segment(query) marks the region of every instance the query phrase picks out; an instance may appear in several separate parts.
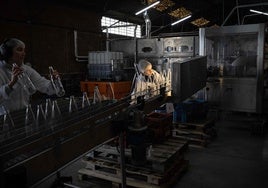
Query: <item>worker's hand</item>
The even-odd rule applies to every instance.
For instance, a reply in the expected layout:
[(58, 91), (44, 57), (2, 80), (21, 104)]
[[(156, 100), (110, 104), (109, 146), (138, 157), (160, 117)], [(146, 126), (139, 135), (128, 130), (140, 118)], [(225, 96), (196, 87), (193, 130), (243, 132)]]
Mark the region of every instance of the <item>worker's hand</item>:
[(19, 75), (20, 75), (24, 72), (23, 71), (20, 67), (15, 64), (14, 64), (12, 68), (12, 72), (11, 79), (8, 85), (12, 88), (14, 84), (18, 81)]
[(57, 70), (53, 70), (52, 75), (54, 79), (60, 78), (60, 76)]

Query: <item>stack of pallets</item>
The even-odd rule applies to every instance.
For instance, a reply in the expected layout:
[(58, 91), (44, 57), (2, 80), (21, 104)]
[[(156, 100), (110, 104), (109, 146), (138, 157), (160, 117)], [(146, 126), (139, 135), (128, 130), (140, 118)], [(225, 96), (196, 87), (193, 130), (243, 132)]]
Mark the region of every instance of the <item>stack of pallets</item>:
[(215, 127), (214, 128), (215, 123), (213, 119), (208, 119), (210, 120), (200, 120), (195, 122), (179, 123), (175, 124), (172, 131), (172, 135), (183, 140), (187, 140), (189, 142), (189, 146), (191, 147), (195, 147), (202, 148), (207, 146), (217, 135), (217, 133)]
[[(188, 142), (172, 137), (162, 143), (152, 145), (150, 149), (150, 153), (147, 157), (147, 163), (143, 166), (136, 166), (131, 164), (131, 149), (125, 149), (126, 166), (125, 170), (126, 174), (126, 183), (128, 186), (146, 188), (148, 187), (153, 188), (159, 188), (170, 187), (170, 185), (174, 184), (187, 168), (189, 163), (188, 160), (184, 160), (184, 154), (188, 147)], [(120, 184), (122, 180), (121, 178), (120, 155), (117, 148), (113, 145), (105, 144), (93, 150), (90, 154), (86, 156), (83, 160), (86, 163), (86, 167), (79, 170), (78, 173), (81, 180), (86, 179), (83, 177), (89, 176), (98, 178), (110, 181), (114, 184)]]

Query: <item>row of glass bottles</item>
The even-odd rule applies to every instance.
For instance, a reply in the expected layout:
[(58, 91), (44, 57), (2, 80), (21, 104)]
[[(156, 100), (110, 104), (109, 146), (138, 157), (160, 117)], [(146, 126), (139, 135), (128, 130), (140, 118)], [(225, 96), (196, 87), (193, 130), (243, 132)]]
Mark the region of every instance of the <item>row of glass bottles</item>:
[[(60, 78), (58, 75), (57, 77), (53, 76), (53, 74), (54, 70), (52, 66), (49, 66), (49, 70), (50, 78), (51, 82), (57, 96), (61, 97), (65, 95), (65, 91)], [(37, 90), (29, 76), (26, 72), (24, 72), (19, 75), (19, 79), (22, 80), (23, 85), (23, 89), (30, 95), (34, 94), (36, 91)], [(13, 67), (16, 67), (17, 65), (18, 64), (13, 64)]]

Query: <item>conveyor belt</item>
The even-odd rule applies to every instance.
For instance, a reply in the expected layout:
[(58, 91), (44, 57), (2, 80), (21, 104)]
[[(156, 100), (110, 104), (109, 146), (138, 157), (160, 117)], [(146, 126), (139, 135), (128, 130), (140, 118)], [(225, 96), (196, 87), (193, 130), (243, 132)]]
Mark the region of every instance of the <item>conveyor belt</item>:
[[(100, 103), (81, 108), (82, 99), (76, 98), (78, 109), (73, 109), (71, 113), (69, 111), (69, 99), (58, 99), (57, 102), (61, 112), (61, 114), (56, 114), (55, 118), (42, 119), (37, 123), (32, 119), (25, 127), (25, 110), (16, 112), (10, 114), (14, 122), (15, 127), (10, 127), (10, 131), (4, 131), (0, 132), (2, 136), (0, 147), (1, 152), (0, 156), (1, 164), (1, 182), (5, 181), (5, 177), (21, 168), (27, 172), (27, 184), (30, 186), (51, 173), (55, 171), (62, 166), (96, 146), (113, 137), (113, 132), (111, 129), (111, 121), (117, 117), (121, 113), (128, 108), (134, 108), (139, 105), (129, 105), (129, 101), (125, 99), (118, 101), (104, 101)], [(157, 96), (147, 101), (144, 110), (149, 112), (164, 102), (164, 100), (159, 100), (160, 96)], [(33, 107), (33, 112), (36, 113), (36, 107)], [(4, 134), (6, 137), (2, 138)]]

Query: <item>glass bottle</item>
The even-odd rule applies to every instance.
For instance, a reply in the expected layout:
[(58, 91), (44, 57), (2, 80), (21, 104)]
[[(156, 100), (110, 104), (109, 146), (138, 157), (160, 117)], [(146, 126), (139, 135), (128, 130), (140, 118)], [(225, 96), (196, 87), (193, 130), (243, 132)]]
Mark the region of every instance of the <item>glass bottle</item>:
[[(23, 89), (30, 95), (34, 94), (36, 92), (36, 88), (30, 78), (26, 72), (23, 72), (17, 77), (22, 81), (23, 85)], [(17, 67), (18, 65), (14, 63), (13, 66), (13, 67)]]
[(52, 66), (49, 66), (50, 79), (54, 89), (55, 89), (56, 93), (57, 96), (61, 97), (65, 95), (65, 91), (60, 78), (61, 77), (57, 76), (56, 79), (53, 75), (54, 70)]

